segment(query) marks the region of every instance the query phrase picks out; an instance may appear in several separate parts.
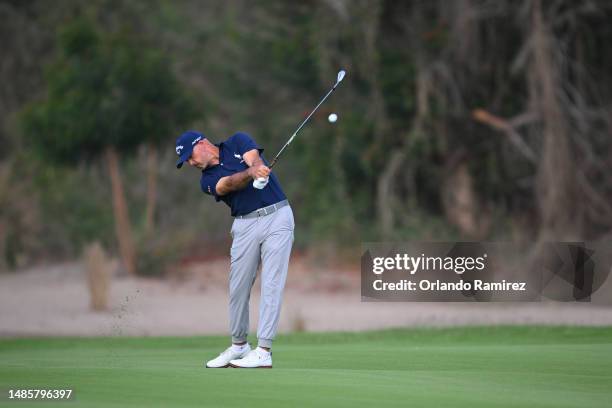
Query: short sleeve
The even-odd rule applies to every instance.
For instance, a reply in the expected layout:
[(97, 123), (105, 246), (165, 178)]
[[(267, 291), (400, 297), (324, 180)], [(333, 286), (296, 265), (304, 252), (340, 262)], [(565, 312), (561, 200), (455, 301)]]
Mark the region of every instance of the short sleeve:
[(216, 186), (221, 177), (220, 173), (212, 173), (206, 172), (202, 174), (200, 182), (202, 191), (207, 194), (214, 196), (216, 201), (220, 201), (220, 197), (217, 194), (216, 190)]
[(260, 153), (263, 152), (263, 149), (260, 149), (253, 139), (247, 134), (243, 133), (237, 133), (232, 136), (232, 140), (237, 147), (239, 154), (243, 154), (256, 148)]

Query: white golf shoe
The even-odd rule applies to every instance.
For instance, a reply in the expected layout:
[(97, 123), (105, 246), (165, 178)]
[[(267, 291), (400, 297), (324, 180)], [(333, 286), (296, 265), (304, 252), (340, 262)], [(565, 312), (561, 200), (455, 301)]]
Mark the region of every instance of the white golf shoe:
[(231, 360), (238, 359), (245, 357), (251, 350), (250, 344), (246, 343), (241, 349), (237, 350), (233, 345), (228, 348), (224, 351), (217, 357), (207, 362), (206, 365), (207, 368), (224, 368), (229, 367)]
[(240, 359), (234, 359), (229, 362), (229, 367), (240, 368), (272, 368), (272, 353), (258, 347), (251, 351), (244, 357)]

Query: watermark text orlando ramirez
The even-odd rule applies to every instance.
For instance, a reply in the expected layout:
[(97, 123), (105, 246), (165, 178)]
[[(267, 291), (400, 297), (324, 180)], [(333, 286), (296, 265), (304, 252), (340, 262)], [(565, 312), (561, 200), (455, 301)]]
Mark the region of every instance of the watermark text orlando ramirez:
[[(373, 257), (372, 262), (372, 274), (381, 275), (387, 271), (403, 271), (413, 277), (417, 272), (438, 271), (450, 272), (460, 275), (470, 271), (485, 271), (488, 256), (486, 253), (476, 257), (471, 256), (457, 257), (427, 256), (423, 254), (414, 256), (404, 253), (383, 257)], [(388, 282), (381, 279), (375, 279), (372, 283), (372, 288), (376, 291), (458, 291), (522, 291), (526, 290), (526, 282), (517, 282), (504, 280), (491, 282), (480, 279), (451, 281), (423, 279), (404, 279)]]
[(596, 291), (606, 283), (612, 269), (612, 241), (591, 242), (551, 242), (540, 245), (535, 253), (530, 246), (523, 246), (509, 242), (371, 242), (362, 244), (361, 269), (361, 301), (473, 302), (510, 301), (538, 301), (547, 300), (588, 302)]

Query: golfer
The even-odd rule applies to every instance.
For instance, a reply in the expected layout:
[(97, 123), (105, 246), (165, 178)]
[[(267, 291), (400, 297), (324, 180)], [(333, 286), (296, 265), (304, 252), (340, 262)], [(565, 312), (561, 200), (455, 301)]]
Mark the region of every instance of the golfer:
[[(271, 172), (260, 153), (263, 152), (249, 135), (242, 133), (235, 134), (222, 143), (212, 144), (203, 134), (193, 131), (187, 131), (176, 140), (176, 152), (179, 157), (176, 168), (180, 168), (185, 162), (202, 170), (200, 183), (203, 192), (228, 205), (234, 218), (231, 231), (232, 239), (229, 284), (229, 317), (232, 345), (215, 358), (206, 363), (207, 368), (272, 368), (271, 346), (277, 330), (291, 249), (294, 238), (294, 224), (293, 213), (277, 179)], [(257, 336), (259, 346), (252, 350), (247, 340), (249, 325), (249, 298), (260, 262), (262, 266), (261, 275), (261, 295)], [(268, 184), (263, 189), (255, 189), (252, 184), (255, 179), (267, 179)]]

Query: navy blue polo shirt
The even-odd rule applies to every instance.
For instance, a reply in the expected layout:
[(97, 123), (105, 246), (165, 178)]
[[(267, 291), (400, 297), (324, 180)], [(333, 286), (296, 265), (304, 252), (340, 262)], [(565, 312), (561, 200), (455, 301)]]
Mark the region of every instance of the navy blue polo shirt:
[(263, 151), (250, 136), (244, 133), (236, 133), (225, 141), (216, 145), (219, 149), (219, 164), (202, 170), (201, 185), (203, 192), (214, 196), (216, 200), (225, 202), (231, 209), (231, 216), (245, 215), (257, 209), (271, 205), (287, 199), (275, 175), (271, 172), (267, 186), (260, 190), (253, 187), (251, 182), (243, 189), (221, 196), (217, 195), (216, 188), (217, 182), (222, 178), (245, 170), (249, 167), (242, 158), (242, 154), (257, 148), (265, 164), (268, 165), (267, 161), (261, 155)]

